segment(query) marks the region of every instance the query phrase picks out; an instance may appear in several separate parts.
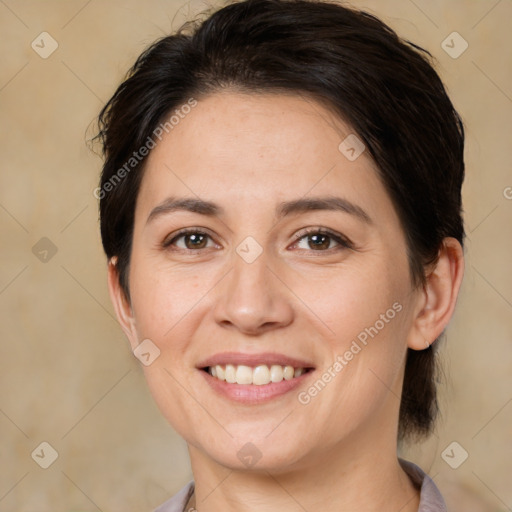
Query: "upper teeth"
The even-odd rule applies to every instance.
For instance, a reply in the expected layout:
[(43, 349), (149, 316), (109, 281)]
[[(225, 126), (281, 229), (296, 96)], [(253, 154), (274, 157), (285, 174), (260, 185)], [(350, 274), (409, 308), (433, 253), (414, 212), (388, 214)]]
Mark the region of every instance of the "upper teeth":
[(305, 372), (305, 368), (295, 368), (291, 366), (271, 365), (273, 366), (259, 365), (253, 368), (245, 365), (234, 365), (228, 364), (224, 365), (209, 366), (208, 371), (212, 376), (229, 383), (262, 385), (280, 382), (284, 379), (288, 380), (301, 375)]

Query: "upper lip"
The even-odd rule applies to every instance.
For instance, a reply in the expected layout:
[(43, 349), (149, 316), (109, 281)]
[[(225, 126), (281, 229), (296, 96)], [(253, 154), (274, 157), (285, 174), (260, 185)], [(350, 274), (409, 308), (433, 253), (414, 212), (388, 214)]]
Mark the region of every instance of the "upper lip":
[(244, 365), (254, 367), (264, 364), (271, 365), (291, 366), (295, 368), (311, 368), (315, 367), (310, 362), (281, 354), (270, 352), (251, 354), (236, 352), (225, 352), (218, 353), (204, 360), (197, 365), (197, 368), (204, 368), (213, 366), (230, 364), (235, 365)]

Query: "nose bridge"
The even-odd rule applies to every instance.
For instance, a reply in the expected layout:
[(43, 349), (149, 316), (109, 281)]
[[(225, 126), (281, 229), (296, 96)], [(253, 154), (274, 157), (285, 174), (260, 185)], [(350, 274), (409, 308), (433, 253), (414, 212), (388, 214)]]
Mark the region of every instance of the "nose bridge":
[(232, 265), (232, 270), (226, 278), (225, 284), (219, 295), (215, 309), (216, 321), (220, 324), (234, 326), (243, 331), (255, 333), (264, 329), (279, 327), (286, 325), (292, 320), (293, 310), (285, 287), (270, 269), (273, 265), (270, 249), (265, 249), (252, 238), (248, 237), (238, 245), (233, 254)]

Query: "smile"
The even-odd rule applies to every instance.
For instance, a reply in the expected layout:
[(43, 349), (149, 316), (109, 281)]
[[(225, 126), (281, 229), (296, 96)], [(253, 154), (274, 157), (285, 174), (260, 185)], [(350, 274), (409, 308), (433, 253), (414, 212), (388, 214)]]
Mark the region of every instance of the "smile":
[(299, 377), (310, 370), (307, 368), (299, 367), (295, 368), (289, 365), (285, 366), (275, 364), (271, 365), (264, 364), (260, 364), (254, 367), (242, 365), (225, 364), (227, 365), (220, 365), (210, 366), (205, 369), (211, 376), (217, 379), (231, 384), (248, 385), (255, 385), (259, 386), (274, 383), (278, 383), (284, 380), (291, 380)]

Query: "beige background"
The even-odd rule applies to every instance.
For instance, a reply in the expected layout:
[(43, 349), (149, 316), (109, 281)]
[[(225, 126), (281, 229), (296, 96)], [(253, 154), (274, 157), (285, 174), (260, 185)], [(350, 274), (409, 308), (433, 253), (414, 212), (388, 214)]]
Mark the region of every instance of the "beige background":
[[(150, 42), (178, 27), (201, 3), (184, 4), (174, 1), (34, 1), (0, 0), (0, 24), (2, 65), (0, 71), (1, 143), (0, 220), (1, 224), (0, 269), (1, 352), (0, 371), (0, 511), (148, 511), (172, 495), (192, 478), (185, 444), (164, 421), (148, 393), (138, 361), (133, 357), (116, 321), (107, 295), (105, 263), (99, 240), (97, 202), (93, 195), (102, 161), (87, 149), (85, 131), (135, 58)], [(408, 450), (403, 454), (430, 472), (454, 511), (503, 512), (512, 508), (512, 288), (511, 255), (512, 187), (511, 157), (512, 79), (511, 36), (512, 4), (511, 0), (388, 0), (358, 0), (352, 4), (378, 14), (403, 36), (429, 49), (438, 58), (438, 69), (467, 127), (467, 176), (464, 192), (467, 232), (467, 270), (459, 303), (442, 352), (448, 382), (442, 388), (443, 417), (433, 438)], [(44, 30), (58, 42), (58, 49), (45, 60), (31, 48), (31, 42)], [(48, 469), (42, 469), (30, 455), (44, 440), (54, 447), (59, 457)], [(453, 470), (440, 455), (453, 440), (469, 453), (468, 460)], [(467, 50), (455, 60), (440, 45), (455, 30), (470, 44)], [(51, 240), (58, 252), (44, 254), (45, 242), (33, 252), (32, 247), (44, 236)], [(454, 458), (461, 457), (461, 448), (455, 447)]]

